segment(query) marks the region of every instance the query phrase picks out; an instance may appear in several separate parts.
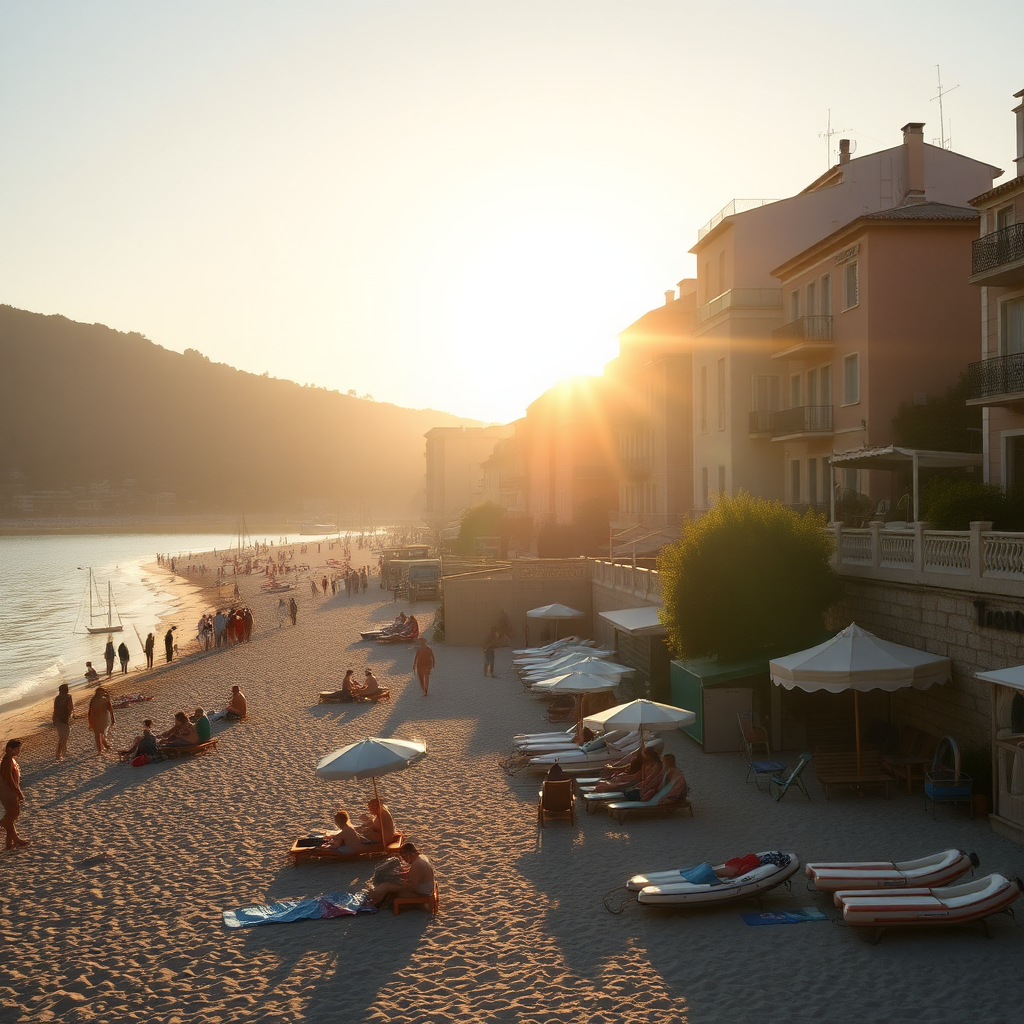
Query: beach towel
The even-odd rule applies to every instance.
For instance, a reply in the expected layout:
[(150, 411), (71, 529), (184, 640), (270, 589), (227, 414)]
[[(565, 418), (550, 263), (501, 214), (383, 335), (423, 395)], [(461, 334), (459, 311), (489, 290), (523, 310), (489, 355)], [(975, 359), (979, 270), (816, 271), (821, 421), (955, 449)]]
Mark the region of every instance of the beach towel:
[(745, 923), (751, 926), (764, 926), (801, 923), (829, 920), (825, 913), (813, 907), (807, 907), (792, 911), (752, 913), (746, 913), (742, 914)]
[(364, 893), (346, 893), (334, 892), (311, 897), (282, 901), (265, 905), (258, 905), (223, 911), (223, 922), (229, 928), (242, 928), (275, 923), (288, 923), (301, 920), (317, 920), (366, 913), (376, 913), (377, 908), (365, 902)]

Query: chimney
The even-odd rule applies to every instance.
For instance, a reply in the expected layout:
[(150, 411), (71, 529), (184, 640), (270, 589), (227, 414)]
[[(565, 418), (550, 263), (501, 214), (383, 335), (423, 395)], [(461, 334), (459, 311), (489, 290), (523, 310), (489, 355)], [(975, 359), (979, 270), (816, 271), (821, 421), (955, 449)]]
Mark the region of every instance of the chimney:
[(1016, 116), (1016, 154), (1015, 161), (1017, 177), (1024, 177), (1024, 89), (1013, 96), (1021, 102), (1013, 109)]
[(670, 305), (671, 303), (675, 301), (676, 293), (674, 289), (664, 291), (665, 303), (666, 306)]
[(841, 139), (839, 143), (839, 164), (841, 165), (849, 163), (850, 159), (850, 139)]
[(911, 122), (902, 127), (906, 156), (906, 185), (901, 203), (925, 201), (924, 168), (924, 142), (923, 133), (924, 123)]

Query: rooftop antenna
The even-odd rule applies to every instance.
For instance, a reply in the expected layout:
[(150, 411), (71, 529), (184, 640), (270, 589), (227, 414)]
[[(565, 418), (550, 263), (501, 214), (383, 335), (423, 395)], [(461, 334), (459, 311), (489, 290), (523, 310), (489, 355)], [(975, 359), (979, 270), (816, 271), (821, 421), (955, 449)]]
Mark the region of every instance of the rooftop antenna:
[[(947, 148), (947, 139), (945, 131), (945, 123), (943, 111), (943, 96), (959, 87), (959, 84), (948, 89), (944, 89), (941, 80), (941, 75), (940, 66), (936, 64), (938, 88), (937, 95), (931, 98), (932, 101), (938, 99), (940, 108), (940, 137), (941, 145), (943, 149)], [(949, 141), (951, 147), (951, 137)]]
[(831, 124), (831, 110), (829, 107), (827, 119), (827, 127), (825, 133), (818, 133), (819, 138), (824, 137), (826, 140), (826, 163), (827, 169), (831, 168), (832, 161), (831, 138), (836, 135), (842, 132), (852, 130), (847, 128), (839, 129), (834, 129)]

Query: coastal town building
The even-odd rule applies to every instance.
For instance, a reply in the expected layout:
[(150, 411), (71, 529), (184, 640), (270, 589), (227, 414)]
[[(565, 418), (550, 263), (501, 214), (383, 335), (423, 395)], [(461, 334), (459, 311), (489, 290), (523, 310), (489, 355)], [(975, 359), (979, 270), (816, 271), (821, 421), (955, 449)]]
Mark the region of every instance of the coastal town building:
[(1024, 485), (1024, 90), (1015, 94), (1016, 142), (1015, 177), (977, 196), (969, 202), (980, 212), (980, 236), (973, 244), (969, 282), (980, 289), (981, 302), (981, 360), (972, 362), (969, 368), (968, 404), (981, 406), (985, 480), (1003, 486)]
[(490, 457), (496, 443), (512, 434), (513, 426), (489, 426), (485, 427), (436, 427), (426, 432), (426, 478), (424, 516), (431, 523), (443, 523), (481, 500), (483, 484), (482, 463)]

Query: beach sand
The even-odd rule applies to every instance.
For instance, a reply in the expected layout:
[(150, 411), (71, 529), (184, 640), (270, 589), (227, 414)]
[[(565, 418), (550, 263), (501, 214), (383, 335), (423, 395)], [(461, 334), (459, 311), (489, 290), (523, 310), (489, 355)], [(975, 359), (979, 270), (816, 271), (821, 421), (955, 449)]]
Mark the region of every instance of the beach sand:
[[(622, 886), (629, 875), (775, 848), (797, 852), (802, 859), (907, 858), (954, 846), (979, 852), (982, 870), (1024, 875), (1024, 850), (993, 833), (987, 824), (942, 807), (933, 821), (921, 797), (837, 795), (827, 802), (812, 777), (810, 803), (794, 790), (779, 804), (744, 780), (745, 760), (740, 754), (704, 755), (681, 733), (665, 734), (691, 784), (695, 815), (617, 822), (600, 813), (536, 828), (537, 777), (516, 770), (510, 758), (513, 733), (548, 730), (542, 703), (527, 695), (500, 649), (497, 680), (484, 679), (480, 650), (434, 645), (438, 662), (427, 698), (411, 678), (412, 648), (359, 642), (359, 630), (390, 621), (399, 609), (372, 582), (366, 595), (311, 599), (308, 584), (297, 587), (298, 626), (277, 628), (275, 596), (255, 594), (262, 577), (241, 581), (258, 623), (251, 643), (182, 660), (135, 683), (158, 694), (153, 702), (120, 712), (114, 744), (126, 743), (146, 716), (165, 726), (178, 707), (222, 707), (234, 682), (248, 694), (251, 715), (247, 722), (218, 728), (219, 746), (207, 756), (132, 768), (96, 755), (83, 723), (75, 723), (69, 760), (54, 765), (52, 731), (30, 739), (21, 758), (27, 795), (21, 830), (33, 846), (0, 856), (4, 897), (0, 913), (0, 1020), (108, 1022), (271, 1021), (651, 1022), (1016, 1021), (1024, 1000), (1024, 934), (1007, 916), (991, 920), (991, 942), (979, 926), (889, 931), (877, 947), (840, 922), (749, 928), (739, 915), (759, 909), (753, 902), (687, 912), (655, 911), (627, 901), (619, 916), (605, 910), (626, 900)], [(326, 783), (313, 778), (319, 756), (368, 734), (425, 740), (427, 759), (378, 783), (399, 825), (435, 862), (442, 906), (436, 918), (417, 910), (230, 931), (220, 921), (224, 908), (366, 886), (373, 864), (291, 866), (285, 854), (294, 837), (328, 825), (337, 804), (357, 813), (371, 794), (370, 783)], [(319, 706), (315, 694), (367, 665), (392, 689), (392, 703)], [(763, 898), (765, 911), (815, 906), (837, 917), (828, 897), (806, 892), (801, 871), (792, 884)], [(433, 603), (414, 609), (427, 625)]]

